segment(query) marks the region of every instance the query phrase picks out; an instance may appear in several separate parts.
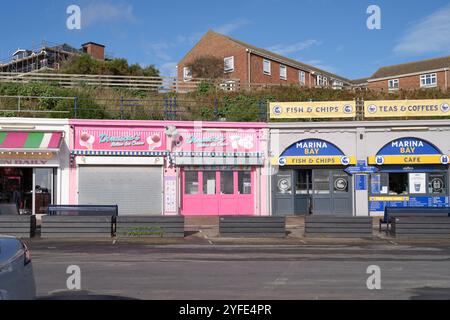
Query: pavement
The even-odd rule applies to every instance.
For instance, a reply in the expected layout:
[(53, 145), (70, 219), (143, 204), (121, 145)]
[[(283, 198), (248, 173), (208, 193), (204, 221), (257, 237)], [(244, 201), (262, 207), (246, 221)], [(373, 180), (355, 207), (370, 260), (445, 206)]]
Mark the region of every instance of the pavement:
[[(111, 299), (140, 299), (163, 300), (179, 299), (198, 300), (251, 300), (255, 299), (270, 300), (288, 299), (299, 300), (355, 299), (360, 300), (397, 299), (450, 299), (450, 240), (405, 239), (397, 240), (378, 234), (372, 239), (305, 238), (300, 224), (287, 224), (290, 233), (286, 239), (220, 239), (215, 221), (201, 225), (189, 225), (186, 239), (109, 239), (105, 240), (93, 239), (50, 240), (36, 239), (28, 241), (32, 256), (39, 298), (48, 299), (67, 298), (66, 282), (69, 276), (66, 272), (69, 265), (78, 265), (81, 271), (81, 292), (70, 292), (72, 298), (86, 298), (88, 294)], [(381, 274), (381, 290), (368, 290), (368, 266), (379, 266)]]

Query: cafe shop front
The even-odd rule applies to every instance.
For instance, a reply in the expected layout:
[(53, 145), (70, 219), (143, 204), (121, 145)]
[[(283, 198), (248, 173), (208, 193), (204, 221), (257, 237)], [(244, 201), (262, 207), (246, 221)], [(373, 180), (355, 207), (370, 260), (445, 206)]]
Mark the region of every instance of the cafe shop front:
[[(449, 178), (448, 173), (449, 155), (432, 143), (418, 136), (399, 138), (391, 141), (381, 148), (375, 155), (369, 156), (368, 160), (369, 164), (378, 167), (378, 172), (370, 175), (369, 210), (372, 215), (378, 215), (384, 212), (385, 207), (449, 207), (449, 192), (448, 188)], [(440, 139), (446, 139), (443, 133)]]

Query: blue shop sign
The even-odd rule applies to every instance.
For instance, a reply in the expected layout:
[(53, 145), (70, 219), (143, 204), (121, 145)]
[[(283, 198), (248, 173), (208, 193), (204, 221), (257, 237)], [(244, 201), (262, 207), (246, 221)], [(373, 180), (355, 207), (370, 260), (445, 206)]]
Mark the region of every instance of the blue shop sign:
[(368, 185), (367, 180), (368, 182), (368, 176), (366, 175), (361, 175), (359, 174), (355, 176), (355, 189), (359, 191), (363, 191), (367, 190)]
[(344, 154), (338, 147), (333, 144), (323, 140), (317, 139), (306, 139), (298, 142), (289, 147), (282, 155), (282, 157), (292, 157), (315, 156), (344, 156)]
[(413, 155), (438, 155), (442, 154), (440, 150), (436, 147), (430, 143), (424, 140), (417, 138), (402, 138), (393, 141), (386, 145), (378, 152), (377, 156), (400, 155), (406, 155), (404, 154)]

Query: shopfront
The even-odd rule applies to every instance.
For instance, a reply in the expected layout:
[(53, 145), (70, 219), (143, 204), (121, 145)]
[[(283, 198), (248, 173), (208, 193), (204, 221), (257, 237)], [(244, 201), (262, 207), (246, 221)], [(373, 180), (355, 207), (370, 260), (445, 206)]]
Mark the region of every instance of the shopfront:
[[(46, 214), (48, 206), (60, 202), (62, 197), (61, 192), (62, 173), (65, 168), (65, 152), (61, 152), (65, 134), (63, 125), (44, 131), (40, 131), (38, 122), (28, 126), (8, 123), (1, 121), (0, 140), (0, 214), (14, 214), (37, 215)], [(55, 129), (59, 131), (50, 131)]]
[(371, 214), (376, 215), (384, 212), (385, 207), (442, 207), (449, 206), (449, 197), (448, 185), (449, 181), (448, 172), (449, 156), (430, 142), (416, 137), (405, 137), (391, 141), (379, 150), (377, 154), (369, 157), (369, 164), (377, 167), (379, 171), (370, 175), (369, 208)]
[(166, 138), (163, 123), (127, 121), (72, 121), (73, 141), (71, 177), (71, 203), (83, 205), (119, 205), (119, 215), (163, 215), (163, 181), (166, 152)]
[(261, 169), (263, 165), (263, 155), (260, 142), (262, 131), (257, 128), (240, 129), (228, 124), (223, 128), (212, 127), (212, 124), (203, 124), (202, 127), (190, 129), (179, 128), (174, 144), (173, 154), (176, 167), (180, 168), (181, 199), (180, 208), (181, 214), (187, 216), (248, 215), (261, 215), (261, 191), (263, 184), (261, 180)]
[(272, 159), (272, 164), (274, 171), (272, 178), (272, 214), (277, 215), (304, 215), (308, 214), (325, 215), (335, 214), (340, 215), (353, 215), (353, 178), (344, 171), (347, 167), (356, 163), (356, 156), (346, 155), (341, 149), (331, 142), (320, 139), (305, 139), (294, 143), (282, 152), (280, 156)]

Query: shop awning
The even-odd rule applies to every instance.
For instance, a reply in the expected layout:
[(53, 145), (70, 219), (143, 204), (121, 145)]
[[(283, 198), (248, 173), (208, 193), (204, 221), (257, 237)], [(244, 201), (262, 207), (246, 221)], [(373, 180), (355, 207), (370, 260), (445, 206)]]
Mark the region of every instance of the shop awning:
[(26, 132), (13, 131), (9, 132), (0, 132), (0, 151), (10, 151), (21, 152), (32, 151), (55, 152), (59, 151), (61, 144), (63, 133), (61, 132)]
[(104, 150), (106, 151), (98, 150), (74, 150), (70, 153), (75, 156), (127, 156), (140, 157), (138, 156), (147, 157), (162, 157), (167, 156), (168, 152), (164, 151), (118, 151)]

